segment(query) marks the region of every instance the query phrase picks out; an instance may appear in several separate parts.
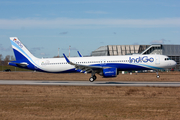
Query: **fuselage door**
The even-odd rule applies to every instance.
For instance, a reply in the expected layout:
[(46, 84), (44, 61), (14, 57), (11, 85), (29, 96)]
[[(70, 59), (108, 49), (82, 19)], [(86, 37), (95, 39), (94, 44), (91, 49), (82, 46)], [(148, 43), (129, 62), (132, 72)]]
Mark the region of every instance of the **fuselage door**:
[(161, 56), (157, 55), (155, 57), (155, 64), (158, 64), (156, 65), (160, 64), (160, 57)]

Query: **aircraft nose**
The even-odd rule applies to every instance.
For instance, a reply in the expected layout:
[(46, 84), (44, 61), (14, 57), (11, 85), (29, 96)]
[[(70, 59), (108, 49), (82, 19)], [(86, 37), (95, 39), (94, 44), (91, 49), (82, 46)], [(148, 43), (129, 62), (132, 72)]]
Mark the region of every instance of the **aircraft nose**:
[(177, 63), (176, 63), (173, 59), (172, 64), (173, 67), (176, 66)]

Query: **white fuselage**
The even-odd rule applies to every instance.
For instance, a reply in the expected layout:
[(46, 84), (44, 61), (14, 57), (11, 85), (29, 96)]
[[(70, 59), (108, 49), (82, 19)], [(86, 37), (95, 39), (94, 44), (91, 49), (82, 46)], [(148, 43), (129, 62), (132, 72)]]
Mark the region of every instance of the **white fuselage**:
[[(124, 56), (109, 56), (91, 57), (69, 57), (69, 61), (70, 60), (74, 63), (83, 65), (92, 66), (111, 67), (115, 67), (119, 70), (138, 70), (160, 69), (164, 69), (174, 67), (176, 64), (176, 62), (172, 60), (166, 60), (164, 59), (169, 57), (162, 55), (126, 55)], [(68, 64), (64, 58), (51, 58), (49, 59), (36, 59), (35, 62), (41, 70), (49, 72), (62, 72), (74, 69), (76, 68), (72, 65)], [(150, 59), (151, 57), (151, 61), (146, 59)]]

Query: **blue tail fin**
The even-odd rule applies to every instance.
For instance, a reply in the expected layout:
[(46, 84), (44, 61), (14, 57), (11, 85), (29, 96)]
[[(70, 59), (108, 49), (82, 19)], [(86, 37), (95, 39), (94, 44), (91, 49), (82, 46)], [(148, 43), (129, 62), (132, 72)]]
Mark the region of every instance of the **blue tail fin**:
[(13, 61), (9, 62), (9, 65), (20, 67), (24, 67), (23, 66), (27, 68), (28, 69), (35, 69), (33, 68), (38, 67), (39, 69), (38, 63), (34, 62), (39, 60), (37, 59), (39, 58), (37, 58), (30, 53), (29, 51), (21, 42), (17, 37), (10, 37), (11, 42), (14, 53), (16, 60), (17, 61)]
[(19, 41), (17, 37), (10, 37), (11, 42), (13, 50), (15, 55), (16, 61), (22, 61), (20, 60), (30, 59), (30, 61), (34, 59), (38, 59), (32, 55), (28, 50), (20, 41), (20, 39)]

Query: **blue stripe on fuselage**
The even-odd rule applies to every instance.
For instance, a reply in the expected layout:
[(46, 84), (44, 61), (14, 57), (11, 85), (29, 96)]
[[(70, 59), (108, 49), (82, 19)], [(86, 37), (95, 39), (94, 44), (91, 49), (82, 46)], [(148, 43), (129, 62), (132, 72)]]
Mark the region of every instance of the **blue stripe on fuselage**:
[(133, 64), (119, 63), (107, 63), (103, 65), (101, 64), (95, 64), (90, 66), (94, 66), (107, 67), (112, 67), (117, 68), (120, 72), (122, 70), (123, 71), (128, 70), (126, 71), (131, 70), (146, 70), (159, 69), (163, 69), (161, 68), (160, 68), (148, 65), (142, 64)]

